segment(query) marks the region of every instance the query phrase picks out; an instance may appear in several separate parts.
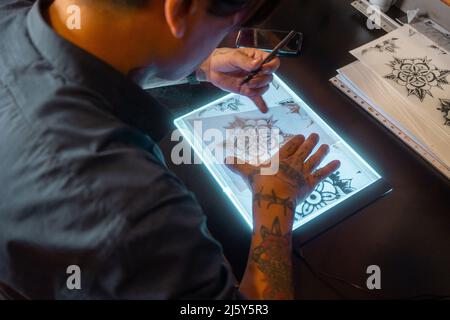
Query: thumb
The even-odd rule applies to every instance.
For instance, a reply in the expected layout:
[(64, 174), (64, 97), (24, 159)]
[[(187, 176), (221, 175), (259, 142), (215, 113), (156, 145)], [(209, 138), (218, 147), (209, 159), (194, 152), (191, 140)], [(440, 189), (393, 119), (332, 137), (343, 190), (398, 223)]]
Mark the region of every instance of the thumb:
[(262, 62), (262, 60), (260, 57), (256, 58), (248, 56), (248, 55), (241, 51), (237, 50), (236, 50), (234, 54), (232, 56), (230, 60), (230, 63), (236, 68), (244, 71), (251, 72), (259, 68)]

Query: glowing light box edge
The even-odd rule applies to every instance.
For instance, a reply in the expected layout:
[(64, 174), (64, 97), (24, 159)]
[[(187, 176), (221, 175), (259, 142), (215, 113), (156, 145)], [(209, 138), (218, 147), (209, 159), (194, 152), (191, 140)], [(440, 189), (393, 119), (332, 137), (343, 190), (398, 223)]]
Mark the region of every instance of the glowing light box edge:
[[(193, 132), (188, 126), (185, 120), (198, 113), (233, 97), (238, 97), (238, 94), (229, 94), (174, 120), (175, 125), (194, 151), (196, 155), (202, 162), (237, 209), (248, 225), (252, 228), (253, 224), (251, 219), (252, 213), (247, 211), (240, 201), (232, 191), (225, 178), (221, 172), (213, 164), (214, 160), (209, 157), (205, 157), (205, 153), (201, 142), (201, 137), (195, 138)], [(291, 96), (300, 104), (302, 109), (318, 124), (327, 131), (327, 134), (331, 135), (349, 151), (353, 157), (359, 161), (365, 168), (371, 172), (375, 178), (374, 180), (361, 187), (356, 191), (341, 197), (336, 201), (317, 211), (307, 216), (300, 221), (294, 224), (294, 230), (313, 220), (341, 203), (348, 200), (352, 197), (376, 182), (382, 178), (367, 162), (323, 120), (283, 81), (275, 74), (273, 79)]]

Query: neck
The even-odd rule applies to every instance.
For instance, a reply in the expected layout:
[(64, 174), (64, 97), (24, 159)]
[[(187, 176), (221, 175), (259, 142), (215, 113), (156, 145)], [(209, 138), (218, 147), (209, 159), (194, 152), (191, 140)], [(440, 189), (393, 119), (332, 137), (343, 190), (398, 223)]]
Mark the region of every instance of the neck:
[[(95, 4), (95, 2), (90, 2), (88, 6), (81, 1), (67, 0), (56, 0), (51, 5), (48, 11), (48, 21), (54, 30), (62, 37), (107, 63), (122, 73), (127, 75), (133, 70), (145, 66), (151, 65), (151, 57), (150, 52), (146, 51), (146, 46), (142, 46), (143, 41), (152, 41), (148, 32), (143, 32), (140, 22), (148, 21), (148, 16), (144, 17), (142, 13), (138, 10), (111, 7), (107, 4)], [(75, 29), (68, 28), (67, 22), (71, 15), (67, 13), (67, 7), (76, 3), (80, 9), (80, 29)]]

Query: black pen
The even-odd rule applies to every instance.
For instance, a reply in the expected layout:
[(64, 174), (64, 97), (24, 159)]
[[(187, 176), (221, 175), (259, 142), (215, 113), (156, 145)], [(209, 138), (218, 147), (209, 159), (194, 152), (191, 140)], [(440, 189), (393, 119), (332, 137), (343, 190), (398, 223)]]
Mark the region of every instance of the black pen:
[(259, 73), (260, 73), (264, 65), (268, 63), (274, 59), (281, 49), (282, 49), (294, 38), (297, 33), (296, 31), (291, 31), (273, 50), (270, 54), (263, 62), (259, 68), (253, 71), (243, 80), (242, 85), (246, 84), (250, 81)]

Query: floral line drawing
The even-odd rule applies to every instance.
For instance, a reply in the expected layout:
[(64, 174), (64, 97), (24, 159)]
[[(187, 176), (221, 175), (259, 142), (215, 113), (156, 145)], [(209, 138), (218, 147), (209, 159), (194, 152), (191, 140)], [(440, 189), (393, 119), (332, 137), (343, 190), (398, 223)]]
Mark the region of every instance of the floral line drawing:
[(422, 103), (427, 95), (434, 97), (431, 90), (436, 87), (444, 90), (443, 85), (448, 85), (449, 83), (446, 78), (450, 74), (450, 70), (443, 70), (431, 63), (433, 59), (423, 58), (413, 58), (401, 59), (395, 57), (393, 61), (391, 61), (389, 65), (392, 69), (391, 73), (384, 77), (395, 82), (399, 85), (406, 87), (409, 96), (413, 95), (420, 99)]
[[(247, 119), (235, 116), (233, 121), (224, 129), (233, 131), (232, 137), (233, 141), (228, 141), (224, 142), (224, 147), (231, 145), (235, 147), (234, 152), (235, 156), (242, 159), (252, 159), (259, 163), (273, 151), (279, 148), (294, 135), (286, 133), (276, 126), (278, 120), (275, 120), (273, 116), (266, 118), (257, 118)], [(255, 140), (257, 145), (254, 145)]]
[(372, 47), (362, 50), (362, 55), (364, 55), (370, 51), (375, 50), (381, 53), (385, 52), (386, 51), (392, 53), (396, 53), (396, 50), (401, 48), (395, 43), (398, 39), (399, 38), (392, 38), (390, 39), (384, 40), (383, 42)]
[(240, 107), (244, 105), (238, 98), (230, 98), (230, 99), (218, 104), (205, 109), (199, 112), (198, 116), (201, 116), (211, 111), (225, 112), (228, 111), (238, 112), (240, 111)]
[(340, 176), (340, 172), (336, 172), (328, 178), (319, 184), (316, 188), (306, 200), (302, 203), (299, 211), (297, 211), (298, 218), (305, 217), (320, 209), (325, 207), (329, 204), (339, 199), (345, 195), (349, 194), (355, 191), (355, 188), (352, 187), (352, 179), (342, 179)]
[(288, 114), (300, 114), (301, 107), (300, 107), (298, 103), (297, 103), (292, 99), (286, 99), (276, 103), (280, 106), (285, 107), (289, 110)]
[(449, 126), (450, 126), (450, 99), (440, 99), (441, 105), (441, 107), (437, 109), (442, 112), (445, 121), (444, 125)]

